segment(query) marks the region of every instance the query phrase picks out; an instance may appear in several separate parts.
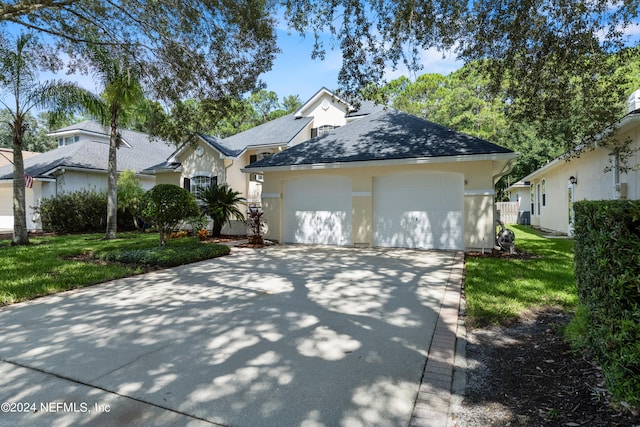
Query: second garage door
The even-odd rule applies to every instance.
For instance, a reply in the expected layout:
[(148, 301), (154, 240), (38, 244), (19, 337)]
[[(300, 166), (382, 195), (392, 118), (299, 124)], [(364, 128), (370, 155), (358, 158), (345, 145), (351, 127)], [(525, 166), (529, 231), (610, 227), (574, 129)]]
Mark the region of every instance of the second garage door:
[(283, 234), (284, 242), (293, 243), (343, 245), (348, 245), (352, 243), (352, 190), (351, 179), (338, 176), (308, 176), (284, 182), (283, 203), (284, 212), (283, 223)]
[(406, 173), (383, 176), (374, 178), (373, 206), (374, 210), (374, 246), (391, 247), (459, 250), (464, 249), (464, 179), (463, 174), (436, 172), (424, 172), (420, 173)]

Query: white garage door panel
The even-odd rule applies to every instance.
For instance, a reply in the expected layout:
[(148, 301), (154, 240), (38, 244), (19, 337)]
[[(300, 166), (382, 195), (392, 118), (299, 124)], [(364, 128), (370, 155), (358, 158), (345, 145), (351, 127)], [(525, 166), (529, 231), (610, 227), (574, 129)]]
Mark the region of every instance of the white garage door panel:
[(288, 243), (347, 245), (352, 243), (352, 187), (350, 178), (332, 176), (306, 177), (284, 182), (284, 241)]
[(10, 186), (2, 186), (0, 189), (0, 229), (12, 229), (14, 224), (13, 217), (13, 188)]
[(432, 249), (464, 249), (464, 220), (463, 216), (464, 198), (463, 175), (448, 173), (409, 173), (377, 177), (374, 181), (374, 246)]

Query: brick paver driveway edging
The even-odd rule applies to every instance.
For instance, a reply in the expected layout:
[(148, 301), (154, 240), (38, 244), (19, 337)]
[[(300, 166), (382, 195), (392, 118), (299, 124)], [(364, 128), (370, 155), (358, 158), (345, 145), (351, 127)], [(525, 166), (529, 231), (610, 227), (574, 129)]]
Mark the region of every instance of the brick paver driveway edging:
[(442, 427), (448, 425), (449, 410), (454, 372), (459, 323), (459, 313), (464, 272), (464, 252), (458, 252), (455, 258), (455, 262), (450, 274), (432, 339), (429, 346), (428, 354), (411, 422), (411, 427)]
[[(62, 409), (0, 414), (0, 425), (121, 425), (148, 424), (161, 425), (209, 424), (240, 426), (270, 425), (385, 426), (409, 425), (418, 395), (422, 397), (430, 377), (429, 364), (449, 360), (444, 352), (436, 358), (437, 350), (444, 344), (455, 293), (449, 281), (457, 269), (459, 254), (449, 252), (303, 247), (277, 247), (261, 250), (234, 249), (230, 256), (111, 282), (0, 309), (0, 402), (52, 402)], [(82, 411), (83, 405), (92, 408), (109, 406), (110, 411)], [(55, 403), (76, 404), (77, 413)], [(437, 327), (440, 314), (446, 328)]]

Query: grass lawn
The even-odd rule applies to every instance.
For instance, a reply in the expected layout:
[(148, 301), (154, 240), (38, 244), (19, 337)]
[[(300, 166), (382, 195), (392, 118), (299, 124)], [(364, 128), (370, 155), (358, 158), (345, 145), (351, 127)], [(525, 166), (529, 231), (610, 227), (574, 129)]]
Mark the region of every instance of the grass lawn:
[[(87, 262), (73, 257), (80, 258), (88, 254), (94, 254), (98, 256), (114, 253), (119, 254), (124, 252), (138, 254), (143, 254), (156, 249), (158, 245), (158, 234), (120, 233), (118, 239), (106, 241), (101, 240), (104, 234), (61, 236), (57, 237), (31, 238), (31, 245), (11, 247), (10, 240), (0, 241), (0, 306), (34, 298), (40, 296), (138, 274), (143, 271), (143, 263), (108, 263)], [(219, 256), (228, 253), (227, 246), (199, 243), (193, 238), (169, 240), (167, 247), (171, 257), (179, 258), (178, 265), (212, 257), (210, 252), (205, 254), (193, 249), (201, 245), (215, 246), (215, 253)], [(175, 252), (182, 256), (175, 257)], [(162, 265), (167, 266), (165, 259)], [(184, 254), (189, 254), (186, 260)]]
[(578, 301), (573, 269), (573, 240), (545, 238), (537, 231), (527, 226), (508, 225), (515, 232), (516, 238), (515, 243), (518, 250), (532, 255), (532, 257), (521, 259), (513, 258), (469, 257), (466, 261), (466, 272), (465, 291), (470, 325), (480, 327), (491, 324), (507, 323), (515, 319), (522, 311), (546, 305), (561, 306), (574, 311)]

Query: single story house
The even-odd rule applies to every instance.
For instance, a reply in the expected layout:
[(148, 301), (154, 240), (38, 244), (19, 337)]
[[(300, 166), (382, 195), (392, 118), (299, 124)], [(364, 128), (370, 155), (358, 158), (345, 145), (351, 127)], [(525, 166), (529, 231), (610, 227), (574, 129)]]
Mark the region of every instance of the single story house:
[[(24, 160), (25, 172), (33, 178), (33, 184), (26, 192), (27, 228), (32, 231), (41, 229), (41, 224), (33, 209), (44, 198), (49, 198), (61, 193), (69, 193), (83, 189), (101, 191), (107, 189), (107, 171), (109, 140), (109, 131), (97, 122), (87, 120), (52, 132), (49, 136), (57, 140), (58, 148)], [(148, 189), (155, 185), (155, 176), (141, 172), (146, 168), (163, 160), (175, 150), (174, 146), (162, 141), (152, 139), (146, 134), (121, 128), (123, 144), (118, 150), (117, 165), (118, 171), (131, 170), (136, 172), (143, 188)], [(8, 165), (0, 168), (0, 229), (13, 229), (13, 165)]]
[(262, 175), (262, 204), (268, 229), (265, 237), (288, 243), (368, 246), (456, 250), (493, 248), (495, 236), (495, 184), (500, 177), (510, 172), (512, 160), (517, 156), (514, 152), (481, 139), (469, 136), (394, 109), (379, 108), (355, 121), (243, 167), (244, 173)]
[(618, 141), (629, 141), (632, 154), (627, 163), (631, 170), (621, 170), (619, 161), (606, 146), (597, 146), (592, 150), (584, 152), (578, 157), (561, 156), (523, 178), (523, 181), (529, 182), (531, 223), (534, 227), (559, 234), (573, 235), (573, 202), (583, 200), (616, 200), (621, 199), (638, 200), (640, 196), (640, 134), (640, 89), (631, 94), (628, 104), (628, 113), (615, 124), (617, 132), (616, 137)]
[[(238, 191), (249, 204), (259, 205), (262, 199), (261, 195), (263, 176), (259, 173), (243, 173), (243, 169), (250, 164), (273, 155), (315, 137), (357, 121), (383, 108), (371, 102), (362, 102), (356, 107), (325, 88), (321, 88), (295, 112), (226, 138), (219, 138), (203, 134), (195, 135), (160, 163), (147, 168), (144, 172), (155, 176), (157, 183), (174, 184), (187, 189), (195, 195), (199, 188), (206, 187), (213, 183), (220, 184), (228, 184), (233, 190)], [(246, 234), (248, 228), (242, 223), (232, 219), (231, 226), (225, 225), (222, 233), (231, 234)]]

